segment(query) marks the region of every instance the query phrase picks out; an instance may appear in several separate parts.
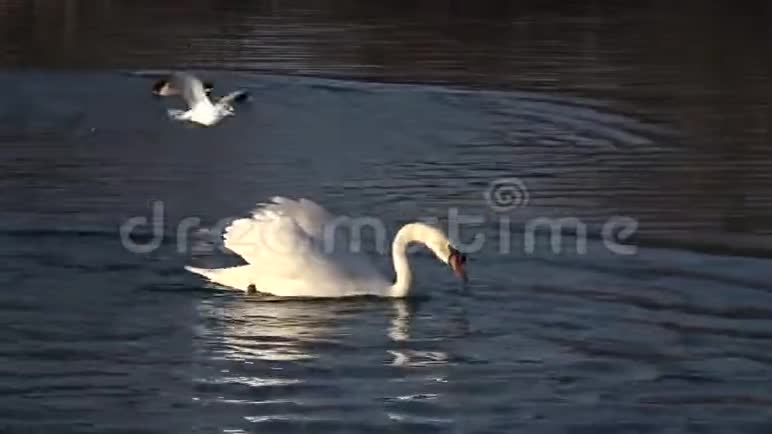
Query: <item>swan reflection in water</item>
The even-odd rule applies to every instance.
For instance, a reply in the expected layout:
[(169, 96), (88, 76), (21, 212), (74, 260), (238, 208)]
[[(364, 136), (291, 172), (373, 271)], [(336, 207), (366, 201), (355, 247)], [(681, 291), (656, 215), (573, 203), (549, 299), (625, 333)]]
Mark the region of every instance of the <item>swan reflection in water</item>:
[(220, 297), (201, 302), (199, 309), (203, 322), (196, 334), (204, 341), (208, 358), (248, 362), (262, 361), (275, 362), (304, 361), (318, 359), (320, 351), (328, 352), (338, 345), (344, 350), (358, 345), (357, 340), (363, 340), (365, 345), (372, 345), (373, 336), (361, 336), (358, 330), (374, 330), (361, 322), (381, 321), (384, 313), (388, 315), (385, 336), (392, 343), (382, 342), (388, 355), (387, 363), (393, 366), (414, 367), (447, 363), (448, 355), (441, 351), (424, 351), (413, 348), (417, 343), (412, 338), (413, 319), (417, 306), (414, 302), (402, 299), (367, 301), (358, 300), (310, 301), (235, 297), (232, 301), (225, 302)]
[(390, 363), (391, 366), (408, 367), (421, 367), (435, 365), (445, 365), (449, 363), (449, 356), (447, 352), (443, 351), (435, 351), (421, 350), (410, 348), (416, 346), (417, 342), (412, 338), (411, 331), (411, 322), (413, 319), (413, 314), (417, 306), (404, 300), (393, 300), (392, 306), (394, 311), (394, 315), (387, 330), (387, 336), (398, 348), (390, 349), (386, 351), (394, 358)]
[(312, 303), (300, 301), (264, 300), (239, 297), (231, 302), (225, 303), (215, 300), (200, 304), (200, 311), (205, 323), (212, 324), (202, 333), (212, 349), (210, 356), (229, 360), (250, 362), (259, 360), (266, 361), (299, 361), (316, 359), (314, 348), (327, 344), (335, 344), (335, 322), (345, 315), (341, 311), (341, 306), (330, 303)]
[[(248, 405), (256, 418), (281, 409), (283, 417), (310, 419), (302, 412), (319, 404), (352, 406), (351, 395), (358, 396), (357, 401), (371, 400), (383, 408), (383, 415), (392, 420), (418, 420), (418, 416), (402, 407), (406, 401), (440, 401), (444, 399), (450, 357), (442, 349), (448, 343), (431, 335), (438, 325), (444, 334), (446, 321), (416, 321), (418, 306), (414, 300), (376, 300), (362, 299), (322, 301), (268, 300), (258, 298), (228, 295), (208, 299), (199, 304), (200, 326), (196, 333), (197, 358), (195, 382), (201, 386), (193, 400), (206, 405), (221, 405), (224, 413)], [(347, 393), (318, 396), (318, 386)], [(379, 387), (373, 388), (371, 379), (381, 379)]]

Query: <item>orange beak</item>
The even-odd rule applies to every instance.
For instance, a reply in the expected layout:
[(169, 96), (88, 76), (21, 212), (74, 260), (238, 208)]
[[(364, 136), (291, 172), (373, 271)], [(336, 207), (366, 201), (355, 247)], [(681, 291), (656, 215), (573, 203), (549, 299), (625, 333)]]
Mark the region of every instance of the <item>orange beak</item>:
[(461, 253), (457, 250), (451, 247), (451, 251), (450, 255), (448, 259), (448, 263), (451, 268), (456, 276), (461, 279), (465, 282), (468, 280), (465, 270), (464, 265), (466, 261), (466, 257)]

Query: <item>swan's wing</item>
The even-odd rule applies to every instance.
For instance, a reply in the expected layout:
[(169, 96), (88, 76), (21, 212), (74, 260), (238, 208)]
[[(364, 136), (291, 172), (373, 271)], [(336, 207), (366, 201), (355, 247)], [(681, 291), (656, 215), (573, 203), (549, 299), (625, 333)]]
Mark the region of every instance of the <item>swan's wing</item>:
[(363, 279), (369, 281), (382, 280), (383, 277), (367, 256), (359, 252), (359, 243), (351, 243), (352, 230), (356, 229), (356, 225), (351, 226), (352, 220), (346, 215), (334, 215), (320, 205), (311, 200), (302, 198), (298, 200), (281, 197), (274, 197), (267, 209), (278, 212), (291, 218), (295, 224), (309, 236), (316, 255), (309, 256), (314, 260), (313, 266), (323, 271), (325, 276), (333, 275), (340, 279)]
[(203, 83), (198, 78), (191, 74), (183, 72), (175, 72), (169, 79), (172, 86), (180, 91), (184, 100), (185, 100), (189, 107), (193, 107), (200, 102), (208, 99), (206, 93)]
[(253, 212), (252, 217), (235, 220), (226, 228), (223, 237), (223, 246), (239, 255), (246, 261), (251, 264), (259, 265), (276, 260), (277, 258), (302, 256), (305, 250), (311, 246), (312, 240), (292, 219), (267, 209), (260, 212)]
[(276, 196), (270, 203), (260, 204), (252, 213), (252, 217), (235, 220), (225, 229), (223, 246), (239, 255), (256, 269), (270, 276), (304, 280), (323, 279), (331, 281), (347, 281), (357, 278), (381, 276), (376, 269), (362, 256), (347, 251), (348, 244), (324, 239), (325, 226), (336, 221), (336, 217), (312, 201), (306, 199), (294, 200)]
[(289, 218), (309, 236), (318, 240), (322, 240), (325, 233), (325, 228), (336, 223), (340, 219), (346, 218), (344, 216), (337, 217), (325, 209), (321, 206), (310, 200), (301, 198), (302, 199), (296, 200), (278, 196), (271, 199), (270, 203), (260, 205), (253, 213), (261, 214), (266, 211), (270, 211)]
[(271, 202), (259, 204), (252, 212), (251, 217), (235, 220), (224, 230), (224, 246), (253, 264), (265, 261), (267, 255), (307, 255), (314, 249), (320, 249), (325, 225), (334, 220), (334, 216), (322, 207), (307, 199), (294, 200), (282, 197), (274, 197)]

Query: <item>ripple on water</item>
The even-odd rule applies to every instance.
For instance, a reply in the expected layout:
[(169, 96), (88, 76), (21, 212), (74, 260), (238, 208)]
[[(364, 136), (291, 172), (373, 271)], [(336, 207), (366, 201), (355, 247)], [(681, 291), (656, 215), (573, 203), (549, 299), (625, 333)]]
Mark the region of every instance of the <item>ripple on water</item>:
[[(25, 427), (39, 420), (83, 428), (85, 432), (142, 431), (144, 425), (169, 427), (169, 432), (219, 432), (348, 431), (357, 432), (539, 431), (546, 426), (578, 432), (657, 432), (674, 427), (697, 430), (691, 423), (718, 428), (764, 425), (771, 416), (764, 388), (772, 376), (769, 352), (772, 297), (768, 257), (747, 258), (740, 235), (766, 230), (764, 208), (749, 208), (736, 233), (726, 230), (726, 192), (705, 191), (705, 175), (727, 167), (720, 154), (696, 155), (682, 136), (645, 120), (615, 102), (524, 92), (507, 92), (212, 72), (219, 82), (260, 91), (260, 97), (221, 128), (203, 131), (170, 124), (135, 94), (145, 79), (95, 73), (66, 83), (33, 72), (23, 78), (36, 85), (30, 108), (50, 100), (87, 101), (96, 108), (123, 97), (134, 119), (87, 111), (79, 123), (103, 125), (103, 134), (85, 135), (78, 125), (44, 125), (67, 136), (60, 142), (3, 126), (2, 134), (21, 158), (0, 162), (0, 207), (9, 214), (0, 227), (0, 278), (6, 290), (0, 293), (1, 426)], [(272, 301), (220, 291), (183, 272), (190, 258), (177, 250), (187, 237), (168, 232), (155, 252), (143, 256), (126, 250), (116, 233), (118, 224), (133, 216), (150, 216), (149, 200), (162, 200), (170, 228), (186, 217), (200, 217), (203, 226), (247, 213), (254, 203), (276, 194), (307, 196), (342, 214), (377, 216), (391, 230), (408, 219), (446, 217), (450, 207), (486, 218), (476, 228), (491, 241), (469, 255), (470, 284), (462, 291), (443, 266), (424, 253), (413, 256), (419, 300)], [(565, 230), (565, 250), (556, 254), (547, 242), (528, 252), (524, 246), (524, 222), (535, 216), (574, 216), (590, 223), (586, 254), (572, 252), (578, 231)], [(599, 225), (612, 215), (632, 215), (642, 224), (636, 255), (617, 255), (606, 248)], [(482, 195), (492, 179), (521, 178), (530, 193), (529, 205), (505, 214), (492, 212)], [(234, 259), (202, 242), (191, 255), (202, 262)], [(498, 224), (505, 215), (512, 218), (511, 249), (502, 252)], [(762, 175), (769, 167), (763, 162), (738, 164), (739, 170)], [(154, 231), (146, 226), (135, 233), (137, 242), (152, 242)], [(60, 115), (46, 110), (39, 115), (55, 124)], [(374, 258), (388, 268), (388, 254)], [(763, 192), (765, 177), (752, 184)]]

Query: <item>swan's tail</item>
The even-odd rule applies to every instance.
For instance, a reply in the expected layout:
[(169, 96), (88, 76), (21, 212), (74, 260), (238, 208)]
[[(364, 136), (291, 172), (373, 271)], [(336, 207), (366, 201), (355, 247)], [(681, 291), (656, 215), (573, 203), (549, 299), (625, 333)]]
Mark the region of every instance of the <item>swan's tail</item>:
[(184, 268), (188, 271), (194, 273), (194, 274), (198, 274), (206, 278), (211, 280), (211, 279), (216, 273), (217, 269), (210, 269), (200, 268), (189, 266), (185, 266)]
[(247, 291), (250, 285), (252, 284), (249, 271), (250, 265), (243, 265), (234, 267), (215, 269), (208, 269), (189, 266), (184, 267), (188, 271), (202, 276), (211, 282), (238, 290)]

